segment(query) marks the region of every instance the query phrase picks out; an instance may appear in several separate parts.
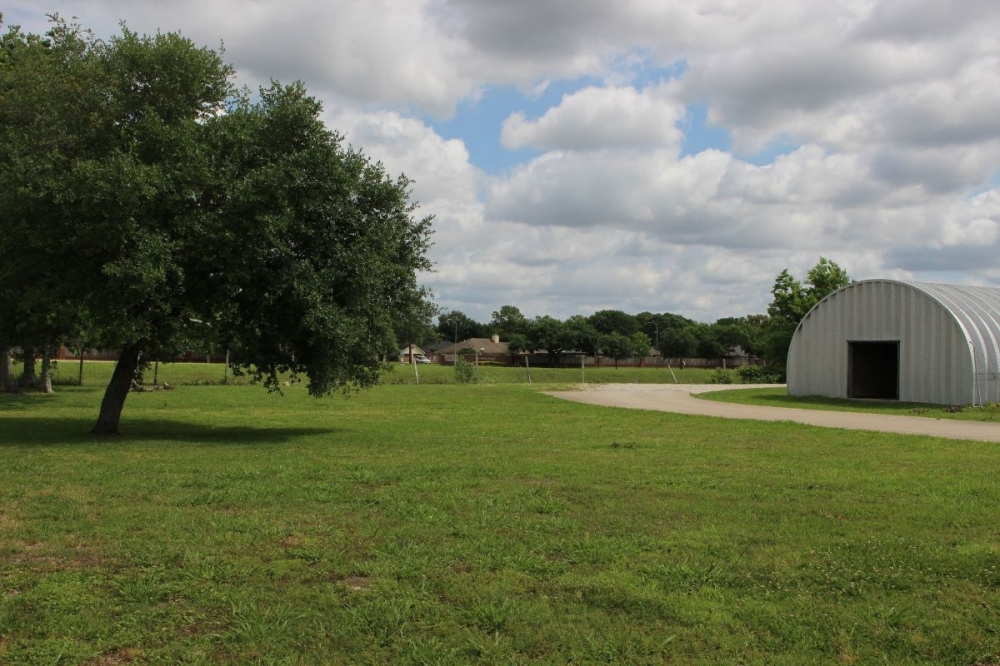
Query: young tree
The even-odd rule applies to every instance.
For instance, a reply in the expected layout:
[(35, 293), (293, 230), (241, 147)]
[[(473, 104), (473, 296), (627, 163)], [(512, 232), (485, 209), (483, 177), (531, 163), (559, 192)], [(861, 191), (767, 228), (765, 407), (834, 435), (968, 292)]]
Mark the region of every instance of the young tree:
[[(0, 137), (14, 139), (0, 167), (5, 189), (0, 204), (12, 207), (15, 220), (36, 225), (32, 232), (19, 235), (25, 253), (38, 253), (47, 260), (12, 276), (21, 290), (54, 273), (45, 264), (60, 266), (49, 299), (85, 315), (99, 345), (121, 350), (93, 432), (115, 433), (131, 380), (144, 361), (208, 337), (233, 350), (232, 365), (273, 389), (279, 389), (278, 373), (289, 371), (308, 375), (312, 395), (375, 384), (380, 372), (379, 356), (393, 337), (393, 323), (403, 308), (401, 296), (416, 291), (415, 272), (427, 268), (429, 220), (414, 220), (406, 178), (391, 179), (359, 152), (343, 148), (340, 137), (322, 125), (320, 104), (299, 85), (265, 87), (256, 99), (232, 90), (230, 69), (215, 51), (198, 47), (174, 32), (145, 37), (126, 30), (104, 43), (89, 40), (77, 29), (51, 32), (49, 50), (65, 42), (77, 66), (68, 74), (60, 58), (34, 58), (32, 76), (85, 86), (62, 116), (55, 141), (49, 128), (16, 116), (34, 93), (22, 83), (0, 94), (0, 118), (15, 117)], [(41, 39), (16, 35), (7, 37), (18, 49), (31, 47)], [(0, 266), (15, 254), (10, 242), (0, 242)], [(46, 151), (34, 150), (35, 143), (51, 143)]]
[(804, 285), (794, 278), (786, 268), (776, 278), (772, 291), (773, 299), (768, 308), (770, 320), (764, 345), (767, 355), (772, 362), (783, 365), (786, 360), (792, 337), (797, 326), (810, 309), (826, 296), (850, 283), (850, 279), (846, 271), (834, 262), (821, 256), (818, 262), (807, 274), (807, 280)]

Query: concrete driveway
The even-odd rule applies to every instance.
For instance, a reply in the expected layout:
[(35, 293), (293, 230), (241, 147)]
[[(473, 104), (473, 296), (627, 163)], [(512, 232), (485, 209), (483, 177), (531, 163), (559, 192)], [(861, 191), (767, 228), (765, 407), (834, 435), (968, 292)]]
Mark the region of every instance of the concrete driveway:
[(760, 388), (755, 385), (725, 385), (609, 384), (581, 390), (548, 392), (547, 395), (576, 402), (597, 405), (661, 411), (723, 418), (794, 422), (823, 427), (922, 435), (955, 439), (1000, 442), (1000, 423), (992, 423), (908, 416), (742, 405), (698, 399), (692, 394), (738, 388)]

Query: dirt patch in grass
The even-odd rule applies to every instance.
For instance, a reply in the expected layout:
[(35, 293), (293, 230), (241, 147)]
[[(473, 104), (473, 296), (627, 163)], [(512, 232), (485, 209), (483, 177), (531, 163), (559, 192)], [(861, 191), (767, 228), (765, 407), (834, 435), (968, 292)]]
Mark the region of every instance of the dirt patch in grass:
[(282, 547), (287, 549), (299, 547), (305, 542), (300, 536), (296, 535), (289, 535), (282, 539), (281, 543)]
[(361, 576), (351, 576), (343, 581), (343, 584), (349, 589), (356, 591), (365, 591), (370, 588), (373, 582), (372, 578)]
[(77, 547), (69, 551), (59, 552), (45, 551), (43, 543), (33, 543), (13, 542), (11, 545), (18, 550), (6, 557), (7, 563), (31, 566), (35, 565), (40, 569), (48, 571), (57, 571), (74, 570), (106, 566), (107, 561), (94, 555), (81, 547)]
[(550, 486), (555, 484), (554, 480), (548, 479), (529, 478), (525, 478), (521, 480), (525, 484), (531, 486)]
[(9, 513), (0, 510), (0, 530), (11, 529), (15, 528), (18, 524), (17, 519)]
[(136, 648), (125, 648), (108, 654), (98, 656), (94, 659), (84, 662), (85, 666), (115, 666), (121, 664), (133, 663), (140, 655), (141, 651)]

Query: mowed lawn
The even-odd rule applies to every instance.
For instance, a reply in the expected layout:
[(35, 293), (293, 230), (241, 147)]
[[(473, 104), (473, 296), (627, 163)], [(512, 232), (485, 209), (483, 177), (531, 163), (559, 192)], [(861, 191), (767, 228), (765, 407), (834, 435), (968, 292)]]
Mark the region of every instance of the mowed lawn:
[(59, 386), (55, 396), (0, 396), (0, 664), (238, 663), (343, 664), (662, 664), (1000, 664), (1000, 455), (995, 444), (819, 429), (785, 423), (752, 423), (580, 405), (539, 394), (526, 384), (485, 385), (391, 384), (347, 398), (312, 399), (296, 384), (279, 397), (254, 386), (181, 385), (177, 390), (130, 395), (118, 438), (97, 440), (88, 434), (102, 394), (99, 385)]
[(980, 406), (954, 406), (884, 400), (853, 400), (812, 396), (789, 396), (785, 386), (745, 388), (734, 386), (732, 390), (716, 391), (698, 394), (699, 398), (721, 402), (762, 406), (831, 411), (846, 411), (957, 420), (1000, 421), (1000, 403), (990, 403)]

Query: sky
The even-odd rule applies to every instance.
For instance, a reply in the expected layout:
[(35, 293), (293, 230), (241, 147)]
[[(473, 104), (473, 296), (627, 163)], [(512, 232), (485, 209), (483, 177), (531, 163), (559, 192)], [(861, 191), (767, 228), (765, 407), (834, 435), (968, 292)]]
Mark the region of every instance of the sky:
[(678, 313), (700, 321), (765, 312), (775, 277), (785, 267), (801, 279), (820, 256), (835, 260), (855, 279), (890, 278), (1000, 287), (1000, 4), (993, 0), (753, 0), (148, 0), (6, 0), (3, 21), (35, 33), (46, 30), (48, 13), (72, 17), (101, 36), (115, 34), (122, 20), (135, 32), (179, 31), (200, 45), (223, 46), (243, 85), (300, 80), (324, 105), (324, 121), (392, 173), (409, 176), (421, 215), (434, 215), (433, 272), (419, 276), (441, 306), (486, 322), (501, 305), (516, 305), (526, 316), (590, 314), (600, 309)]

